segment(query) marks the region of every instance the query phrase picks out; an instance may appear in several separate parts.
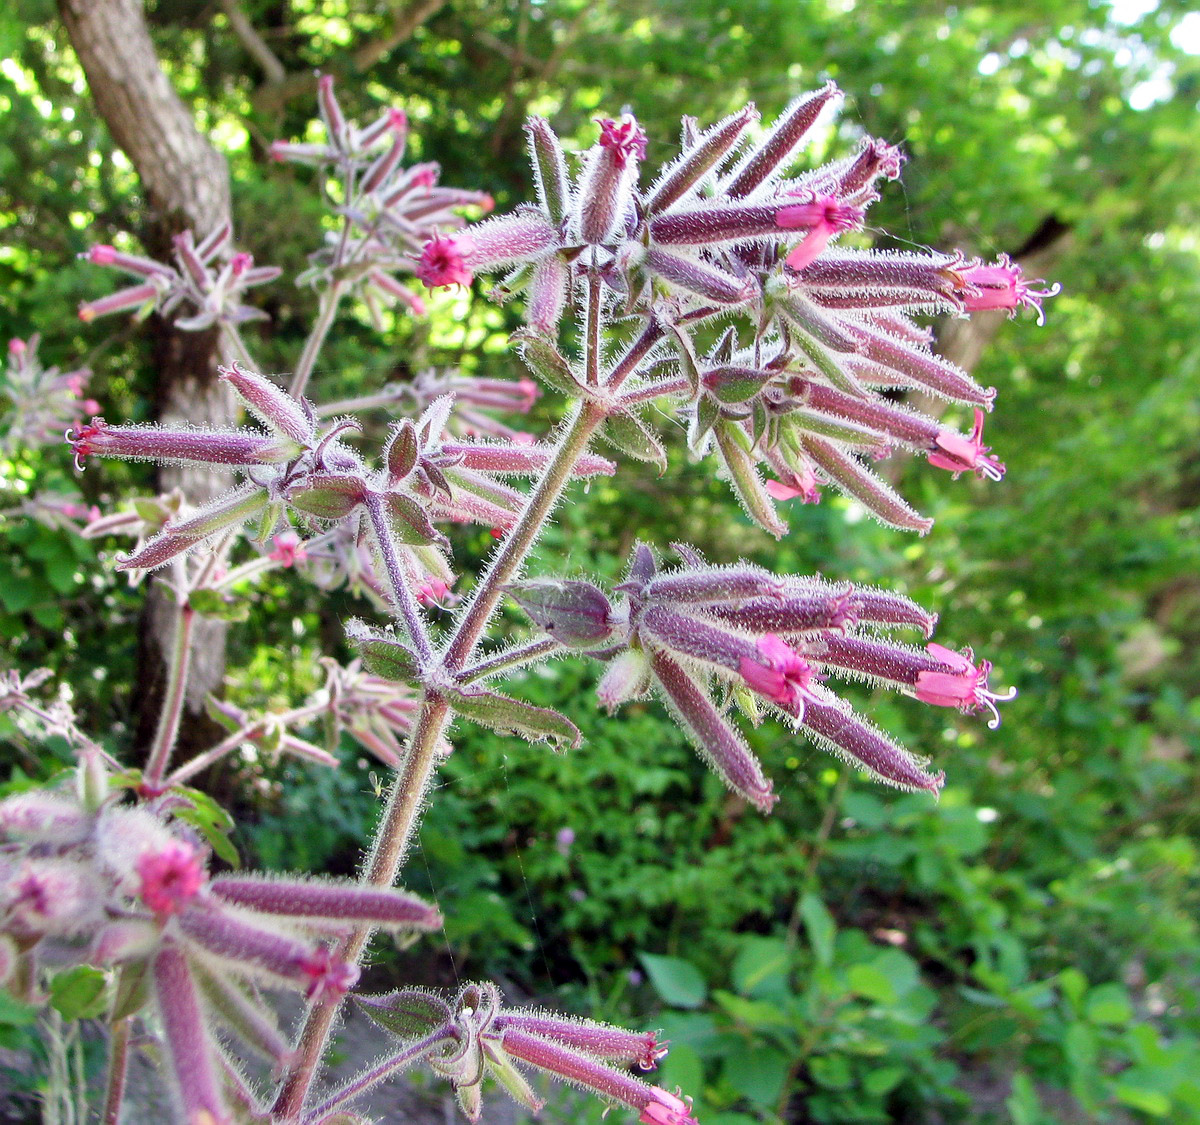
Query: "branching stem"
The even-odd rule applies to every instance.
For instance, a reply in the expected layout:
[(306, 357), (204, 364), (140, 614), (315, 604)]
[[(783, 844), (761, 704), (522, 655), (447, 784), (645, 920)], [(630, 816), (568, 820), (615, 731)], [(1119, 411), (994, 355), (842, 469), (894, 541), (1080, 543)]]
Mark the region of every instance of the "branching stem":
[(397, 553), (389, 521), (379, 494), (371, 492), (366, 499), (367, 512), (382, 559), (384, 576), (387, 582), (390, 601), (417, 650), (417, 654), (422, 663), (428, 665), (431, 660), (433, 652), (425, 619), (407, 581)]
[(314, 367), (321, 348), (337, 314), (338, 307), (346, 287), (343, 281), (334, 281), (322, 295), (317, 318), (309, 335), (293, 376), (288, 392), (297, 399), (303, 394)]
[(168, 676), (161, 712), (145, 770), (145, 779), (149, 788), (154, 789), (160, 787), (169, 757), (176, 743), (190, 666), (191, 652), (190, 644), (195, 611), (186, 603), (179, 606), (171, 652), (168, 657)]
[(504, 586), (516, 576), (542, 529), (546, 519), (558, 502), (576, 464), (585, 451), (592, 435), (605, 417), (603, 409), (592, 402), (577, 406), (551, 462), (533, 491), (518, 521), (493, 557), (458, 624), (444, 657), (446, 668), (452, 675), (459, 673), (473, 653), (493, 612), (503, 594)]

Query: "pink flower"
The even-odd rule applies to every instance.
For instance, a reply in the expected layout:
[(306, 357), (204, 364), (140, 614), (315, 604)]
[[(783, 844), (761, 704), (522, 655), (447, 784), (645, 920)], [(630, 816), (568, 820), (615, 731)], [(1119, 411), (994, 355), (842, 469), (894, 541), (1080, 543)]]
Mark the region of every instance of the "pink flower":
[(799, 716), (803, 715), (805, 700), (811, 697), (808, 685), (815, 675), (809, 663), (775, 634), (765, 634), (757, 644), (763, 663), (744, 657), (739, 661), (739, 673), (750, 688)]
[(596, 120), (600, 127), (599, 145), (603, 148), (612, 150), (614, 162), (620, 168), (624, 168), (630, 156), (634, 156), (638, 160), (645, 160), (647, 137), (636, 121), (629, 118), (624, 119), (619, 123), (607, 118)]
[(1015, 311), (1019, 306), (1036, 309), (1038, 324), (1044, 323), (1044, 315), (1041, 306), (1043, 300), (1056, 295), (1062, 289), (1058, 283), (1039, 291), (1032, 290), (1031, 284), (1045, 284), (1041, 280), (1031, 283), (1023, 281), (1021, 268), (1006, 255), (1001, 255), (994, 265), (985, 265), (978, 261), (966, 268), (951, 271), (958, 285), (965, 308), (969, 311), (1004, 309)]
[(974, 426), (971, 436), (967, 438), (952, 431), (943, 429), (934, 438), (935, 449), (928, 456), (929, 462), (938, 467), (951, 471), (955, 477), (966, 471), (975, 471), (979, 476), (998, 481), (1004, 476), (1005, 466), (994, 457), (986, 456), (990, 448), (982, 445), (984, 412), (976, 407)]
[(451, 590), (446, 582), (438, 578), (434, 577), (421, 582), (418, 586), (416, 592), (416, 599), (423, 606), (435, 605), (444, 608)]
[(472, 274), (465, 264), (465, 257), (474, 247), (472, 240), (464, 235), (445, 236), (437, 235), (425, 245), (415, 272), (418, 278), (430, 288), (448, 287), (455, 285), (468, 286), (472, 280)]
[(335, 960), (327, 949), (319, 948), (299, 964), (300, 971), (310, 978), (310, 983), (306, 991), (307, 998), (314, 1001), (337, 1000), (352, 988), (359, 978), (359, 968), (344, 961)]
[(200, 856), (196, 850), (182, 841), (173, 841), (160, 852), (149, 851), (142, 854), (137, 861), (137, 871), (141, 881), (139, 895), (146, 906), (161, 918), (178, 913), (197, 895), (206, 878)]
[(841, 204), (834, 196), (819, 196), (806, 203), (782, 208), (776, 215), (777, 227), (787, 230), (808, 228), (808, 233), (786, 258), (787, 267), (799, 271), (813, 261), (824, 250), (832, 234), (859, 226), (863, 218), (863, 209)]
[(254, 259), (250, 253), (246, 252), (235, 253), (230, 262), (230, 267), (232, 275), (236, 278), (240, 276), (252, 267)]
[(801, 475), (793, 475), (790, 481), (767, 479), (763, 485), (770, 496), (779, 501), (785, 501), (795, 498), (801, 498), (803, 503), (817, 503), (820, 499), (820, 493), (814, 473), (806, 465)]
[(992, 664), (985, 660), (975, 666), (970, 648), (960, 653), (935, 643), (926, 645), (926, 652), (948, 667), (950, 671), (922, 671), (916, 677), (915, 694), (919, 700), (936, 706), (953, 707), (968, 712), (987, 707), (994, 717), (988, 722), (989, 728), (994, 729), (1000, 725), (1000, 717), (994, 703), (1014, 699), (1017, 693), (1014, 687), (1001, 696), (987, 689)]
[(696, 1119), (691, 1116), (691, 1099), (682, 1099), (658, 1087), (651, 1087), (653, 1097), (642, 1109), (639, 1121), (648, 1125), (697, 1125)]
[(274, 550), (267, 557), (274, 561), (279, 562), (285, 567), (292, 567), (295, 563), (303, 561), (307, 558), (307, 552), (297, 533), (290, 530), (273, 537)]

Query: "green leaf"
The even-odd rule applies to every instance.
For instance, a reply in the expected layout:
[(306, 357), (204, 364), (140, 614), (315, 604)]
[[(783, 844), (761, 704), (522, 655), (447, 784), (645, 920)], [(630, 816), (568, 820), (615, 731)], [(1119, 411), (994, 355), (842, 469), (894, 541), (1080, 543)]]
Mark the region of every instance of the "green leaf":
[(701, 1057), (694, 1047), (686, 1043), (672, 1040), (670, 1050), (655, 1074), (654, 1081), (663, 1088), (672, 1090), (679, 1088), (699, 1101), (704, 1081), (704, 1066)]
[(1137, 1086), (1124, 1082), (1117, 1082), (1113, 1088), (1113, 1093), (1120, 1102), (1134, 1109), (1155, 1117), (1166, 1117), (1172, 1112), (1172, 1102), (1170, 1097), (1160, 1091)]
[(907, 1073), (904, 1068), (897, 1066), (892, 1066), (869, 1070), (864, 1076), (862, 1080), (863, 1089), (873, 1097), (881, 1098), (890, 1092), (903, 1081)]
[(107, 973), (87, 965), (80, 965), (56, 974), (50, 982), (50, 1004), (67, 1020), (98, 1017), (106, 1008)]
[(610, 415), (599, 434), (607, 443), (636, 460), (656, 464), (661, 474), (667, 470), (667, 458), (662, 443), (644, 421), (631, 413)]
[(361, 477), (351, 474), (321, 473), (311, 473), (303, 479), (303, 484), (287, 493), (287, 501), (292, 507), (321, 519), (334, 520), (343, 518), (356, 508), (365, 498), (366, 488)]
[(452, 1023), (453, 1014), (448, 1004), (438, 996), (418, 989), (405, 989), (380, 996), (370, 997), (358, 996), (354, 998), (361, 1009), (377, 1024), (403, 1039), (417, 1038), (428, 1034), (437, 1028)]
[(1042, 1119), (1040, 1109), (1040, 1104), (1034, 1083), (1026, 1071), (1018, 1071), (1012, 1078), (1012, 1093), (1005, 1103), (1011, 1116), (1013, 1125), (1039, 1125)]
[(394, 636), (371, 629), (361, 621), (353, 620), (346, 624), (346, 631), (349, 642), (361, 657), (365, 668), (372, 674), (391, 681), (412, 683), (417, 681), (419, 676), (419, 663), (416, 655)]
[(1079, 969), (1069, 966), (1058, 974), (1058, 982), (1065, 997), (1073, 1008), (1078, 1009), (1080, 1004), (1087, 989), (1087, 979)]
[(428, 513), (417, 500), (402, 493), (390, 492), (385, 495), (386, 509), (390, 525), (398, 541), (408, 545), (427, 545), (438, 541), (443, 538), (434, 526)]
[(1117, 983), (1111, 982), (1095, 986), (1088, 995), (1085, 1008), (1086, 1017), (1091, 1023), (1107, 1026), (1122, 1026), (1130, 1022), (1135, 1016), (1125, 988)]
[(775, 1047), (757, 1045), (754, 1049), (739, 1053), (726, 1059), (723, 1069), (724, 1077), (733, 1089), (759, 1107), (773, 1108), (778, 1101), (790, 1069), (790, 1056)]
[(574, 724), (559, 712), (534, 706), (506, 696), (485, 691), (456, 690), (448, 692), (454, 711), (475, 722), (501, 733), (512, 733), (532, 742), (549, 740), (558, 748), (563, 743), (576, 749), (582, 741), (582, 735)]
[(533, 374), (550, 388), (572, 397), (580, 397), (584, 390), (583, 381), (577, 380), (571, 366), (549, 339), (531, 331), (526, 330), (514, 333), (511, 338), (523, 360)]
[(537, 1114), (543, 1103), (525, 1077), (509, 1059), (498, 1043), (488, 1042), (485, 1047), (488, 1057), (489, 1068), (492, 1074), (504, 1088), (509, 1095), (533, 1114)]
[(734, 404), (744, 402), (757, 394), (771, 377), (773, 373), (767, 370), (738, 366), (722, 366), (707, 372), (703, 380), (715, 399), (726, 404)]
[(651, 983), (662, 1000), (671, 1006), (688, 1009), (700, 1008), (707, 995), (707, 985), (699, 969), (689, 961), (675, 957), (645, 953), (640, 953), (639, 958), (645, 968)]
[(890, 1005), (895, 1003), (897, 999), (896, 991), (889, 977), (874, 965), (857, 964), (850, 967), (847, 972), (847, 982), (853, 991), (864, 998), (881, 1004)]
[(699, 454), (706, 438), (720, 417), (720, 410), (717, 404), (708, 396), (704, 396), (698, 401), (694, 418), (689, 426), (688, 437), (688, 447), (694, 453)]
[(739, 1024), (754, 1029), (789, 1027), (793, 1021), (777, 1003), (764, 1000), (751, 1000), (725, 990), (715, 990), (712, 997), (728, 1015)]
[(741, 941), (731, 969), (731, 979), (735, 990), (747, 996), (755, 996), (770, 992), (786, 991), (788, 972), (792, 957), (788, 944), (783, 939), (749, 935)]
[(176, 791), (186, 797), (191, 805), (175, 809), (173, 815), (196, 828), (216, 855), (235, 868), (241, 866), (240, 856), (228, 836), (236, 826), (232, 816), (207, 794), (197, 789), (181, 787)]
[(850, 1062), (842, 1055), (813, 1056), (809, 1062), (809, 1069), (814, 1081), (819, 1085), (828, 1089), (849, 1089), (855, 1080)]
[(6, 991), (0, 989), (0, 1026), (14, 1027), (27, 1026), (36, 1022), (39, 1010), (37, 1006), (25, 1003), (17, 999)]
[(836, 933), (835, 922), (819, 896), (812, 892), (807, 892), (801, 897), (800, 908), (800, 916), (804, 923), (807, 935), (817, 963), (823, 967), (827, 967), (833, 963), (833, 944)]

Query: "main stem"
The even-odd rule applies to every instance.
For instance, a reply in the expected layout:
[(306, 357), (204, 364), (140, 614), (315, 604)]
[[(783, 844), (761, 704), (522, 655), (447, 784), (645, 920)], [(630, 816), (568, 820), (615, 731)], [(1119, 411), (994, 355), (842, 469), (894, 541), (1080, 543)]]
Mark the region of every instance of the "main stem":
[(580, 404), (556, 450), (554, 457), (536, 486), (520, 518), (506, 538), (482, 577), (446, 651), (443, 663), (451, 674), (457, 673), (470, 658), (503, 592), (504, 586), (515, 577), (542, 529), (544, 522), (558, 502), (576, 464), (585, 451), (592, 435), (605, 417), (604, 408), (589, 402)]
[(130, 1017), (123, 1017), (113, 1022), (110, 1031), (109, 1055), (105, 1097), (101, 1120), (102, 1125), (119, 1125), (126, 1081), (130, 1035)]
[[(364, 885), (389, 886), (393, 884), (415, 828), (436, 760), (436, 748), (449, 716), (449, 707), (444, 698), (427, 692), (418, 716), (407, 753), (390, 792), (389, 799), (361, 880)], [(291, 1122), (299, 1119), (308, 1090), (324, 1052), (326, 1041), (340, 1004), (337, 999), (317, 1003), (309, 1009), (297, 1048), (297, 1060), (288, 1073), (272, 1110), (280, 1121)], [(373, 930), (368, 925), (354, 930), (337, 951), (338, 957), (356, 964)]]
[[(531, 493), (522, 514), (485, 571), (447, 649), (443, 661), (445, 670), (454, 676), (470, 658), (508, 582), (516, 575), (565, 489), (575, 467), (605, 415), (603, 407), (589, 401), (578, 405), (560, 440), (549, 466)], [(426, 689), (404, 761), (398, 772), (361, 881), (366, 886), (391, 886), (394, 882), (415, 830), (436, 762), (437, 746), (451, 713), (448, 701), (434, 690)], [(296, 1061), (286, 1075), (272, 1110), (281, 1122), (298, 1121), (341, 1001), (328, 999), (310, 1006), (297, 1046)], [(338, 956), (350, 963), (357, 963), (373, 931), (369, 925), (356, 929), (338, 948)], [(384, 556), (392, 539), (381, 509), (370, 512)], [(590, 302), (599, 302), (599, 291), (589, 291)]]

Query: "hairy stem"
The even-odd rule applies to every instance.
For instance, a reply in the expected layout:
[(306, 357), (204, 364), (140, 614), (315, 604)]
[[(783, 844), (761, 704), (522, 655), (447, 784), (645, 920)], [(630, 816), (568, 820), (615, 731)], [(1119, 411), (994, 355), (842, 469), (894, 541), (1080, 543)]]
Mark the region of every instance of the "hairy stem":
[(246, 368), (256, 372), (259, 370), (237, 326), (222, 320), (221, 325), (223, 338), (228, 344), (232, 352), (236, 354), (237, 358)]
[(664, 335), (665, 331), (657, 321), (651, 320), (645, 327), (638, 338), (634, 340), (610, 373), (605, 386), (614, 391), (635, 371), (641, 361)]
[[(264, 717), (244, 725), (207, 750), (194, 757), (171, 773), (164, 784), (168, 788), (182, 784), (211, 766), (244, 742), (263, 732), (269, 719)], [(316, 715), (327, 709), (325, 703), (295, 709), (275, 717), (279, 725), (283, 729)]]
[(429, 664), (433, 652), (424, 617), (405, 578), (382, 499), (378, 493), (370, 492), (367, 497), (366, 506), (374, 535), (381, 554), (383, 569), (389, 588), (390, 601), (417, 650), (417, 654), (423, 664)]
[(458, 676), (459, 683), (468, 683), (492, 675), (501, 671), (514, 669), (561, 650), (564, 646), (552, 637), (542, 637), (495, 653), (463, 669)]
[(168, 658), (168, 678), (162, 706), (145, 773), (146, 784), (152, 789), (159, 787), (168, 761), (176, 742), (186, 689), (191, 656), (190, 642), (195, 612), (187, 603), (179, 606), (172, 648)]
[(586, 381), (589, 386), (598, 386), (600, 381), (600, 369), (602, 358), (601, 336), (602, 322), (602, 280), (598, 272), (594, 269), (589, 272), (588, 279), (585, 338), (586, 372)]
[(492, 558), (457, 626), (444, 658), (445, 665), (452, 674), (459, 672), (472, 655), (491, 615), (503, 594), (503, 588), (519, 571), (543, 527), (546, 519), (559, 501), (576, 463), (586, 450), (589, 440), (605, 416), (603, 408), (591, 402), (578, 406), (544, 474), (534, 489), (517, 523), (508, 534), (499, 550)]
[(322, 295), (317, 318), (308, 337), (294, 373), (289, 392), (293, 397), (298, 398), (303, 394), (312, 372), (321, 348), (336, 316), (340, 301), (345, 291), (345, 282), (334, 281)]
[(374, 1066), (341, 1088), (305, 1116), (304, 1123), (318, 1122), (334, 1110), (354, 1099), (373, 1086), (399, 1072), (421, 1058), (440, 1043), (454, 1038), (454, 1032), (447, 1028), (441, 1028), (408, 1046)]
[[(446, 699), (428, 692), (423, 700), (404, 761), (393, 782), (387, 805), (362, 877), (363, 885), (390, 886), (394, 881), (412, 837), (437, 760), (436, 749), (450, 713)], [(327, 1038), (339, 1007), (339, 1000), (320, 1001), (310, 1008), (297, 1045), (297, 1060), (286, 1075), (273, 1110), (280, 1122), (291, 1122), (299, 1119), (307, 1092), (324, 1052)], [(356, 964), (372, 932), (372, 927), (364, 926), (355, 930), (336, 951), (346, 960)]]
[(101, 1119), (102, 1125), (119, 1125), (126, 1081), (130, 1035), (130, 1021), (127, 1016), (113, 1021), (108, 1056), (108, 1069), (104, 1102)]

